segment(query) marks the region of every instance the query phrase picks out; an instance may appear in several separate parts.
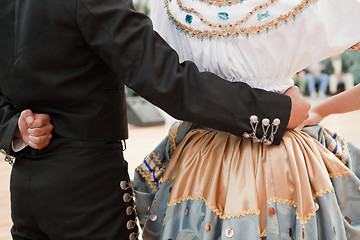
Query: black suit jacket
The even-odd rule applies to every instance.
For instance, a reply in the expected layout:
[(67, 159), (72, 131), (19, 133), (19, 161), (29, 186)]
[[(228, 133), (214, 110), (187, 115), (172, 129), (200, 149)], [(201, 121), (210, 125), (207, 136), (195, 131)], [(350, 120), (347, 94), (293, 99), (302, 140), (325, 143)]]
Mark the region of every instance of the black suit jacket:
[(0, 147), (9, 152), (11, 142), (20, 112), (27, 108), (39, 113), (46, 113), (51, 116), (55, 133), (65, 137), (83, 140), (114, 140), (127, 138), (126, 107), (124, 93), (124, 84), (174, 117), (240, 135), (245, 131), (251, 132), (248, 116), (255, 114), (261, 119), (265, 117), (270, 119), (279, 118), (282, 122), (274, 143), (279, 143), (286, 128), (291, 107), (291, 101), (289, 97), (251, 88), (243, 83), (229, 83), (210, 73), (200, 73), (194, 64), (190, 62), (179, 64), (177, 55), (152, 28), (152, 24), (148, 17), (135, 11), (130, 0), (0, 0)]

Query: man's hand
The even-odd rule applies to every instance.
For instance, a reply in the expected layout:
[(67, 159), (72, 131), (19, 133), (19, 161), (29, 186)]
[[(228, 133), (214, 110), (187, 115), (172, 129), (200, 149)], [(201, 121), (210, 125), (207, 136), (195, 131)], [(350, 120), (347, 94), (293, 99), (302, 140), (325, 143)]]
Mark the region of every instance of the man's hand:
[(34, 113), (28, 109), (22, 112), (18, 121), (18, 129), (16, 133), (15, 132), (15, 137), (20, 138), (29, 146), (35, 149), (42, 149), (48, 145), (52, 137), (51, 131), (53, 130), (53, 126), (50, 122), (51, 118), (48, 114), (40, 114)]
[(285, 93), (285, 95), (289, 96), (291, 98), (292, 104), (291, 110), (290, 117), (287, 128), (290, 129), (294, 129), (298, 127), (301, 124), (309, 117), (309, 111), (311, 106), (300, 93), (298, 87), (290, 87)]

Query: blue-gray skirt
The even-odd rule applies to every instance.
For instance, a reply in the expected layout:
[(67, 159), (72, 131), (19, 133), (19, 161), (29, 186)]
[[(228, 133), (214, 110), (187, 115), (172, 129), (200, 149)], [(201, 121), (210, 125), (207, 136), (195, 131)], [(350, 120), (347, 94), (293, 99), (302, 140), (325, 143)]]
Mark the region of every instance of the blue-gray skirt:
[(360, 168), (359, 164), (360, 150), (335, 133), (319, 126), (309, 127), (302, 132), (287, 131), (280, 146), (266, 146), (226, 133), (197, 128), (192, 124), (185, 122), (178, 122), (172, 126), (167, 137), (149, 154), (135, 171), (134, 184), (138, 214), (143, 230), (143, 239), (241, 239), (245, 240), (306, 239), (314, 240), (319, 239), (329, 240), (360, 239)]

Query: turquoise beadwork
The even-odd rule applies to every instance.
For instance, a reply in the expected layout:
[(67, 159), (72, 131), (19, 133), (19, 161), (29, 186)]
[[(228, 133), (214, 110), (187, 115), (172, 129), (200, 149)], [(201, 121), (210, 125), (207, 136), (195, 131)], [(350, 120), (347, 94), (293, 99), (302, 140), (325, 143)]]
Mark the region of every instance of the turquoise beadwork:
[(186, 15), (185, 19), (186, 23), (191, 24), (192, 23), (193, 17), (190, 15)]
[(228, 13), (224, 12), (219, 12), (218, 15), (219, 19), (222, 20), (228, 20), (229, 18), (229, 17)]
[(264, 21), (268, 19), (269, 19), (270, 15), (268, 12), (269, 11), (264, 11), (259, 13), (258, 12), (257, 17), (259, 21)]

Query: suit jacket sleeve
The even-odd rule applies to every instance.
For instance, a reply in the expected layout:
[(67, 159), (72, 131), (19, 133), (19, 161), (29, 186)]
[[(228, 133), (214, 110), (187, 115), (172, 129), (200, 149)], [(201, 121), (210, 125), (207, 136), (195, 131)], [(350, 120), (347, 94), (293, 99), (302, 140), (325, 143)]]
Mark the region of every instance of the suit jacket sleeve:
[[(210, 73), (200, 73), (196, 66), (191, 62), (185, 62), (181, 64), (175, 51), (153, 30), (151, 20), (143, 14), (135, 11), (130, 0), (78, 0), (77, 13), (77, 21), (84, 38), (93, 50), (117, 75), (125, 84), (146, 99), (164, 110), (175, 118), (200, 124), (220, 130), (230, 132), (237, 135), (241, 135), (245, 132), (253, 132), (249, 123), (249, 116), (254, 115), (258, 116), (259, 120), (266, 118), (270, 119), (279, 118), (281, 122), (278, 132), (275, 136), (274, 144), (279, 144), (287, 127), (291, 106), (291, 101), (289, 97), (252, 88), (243, 83), (230, 83)], [(260, 126), (257, 135), (261, 137), (262, 133)]]
[(3, 95), (0, 88), (0, 149), (1, 149), (5, 150), (8, 155), (11, 151), (11, 146), (15, 130), (16, 130), (19, 116), (20, 114), (14, 107)]

